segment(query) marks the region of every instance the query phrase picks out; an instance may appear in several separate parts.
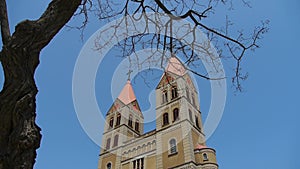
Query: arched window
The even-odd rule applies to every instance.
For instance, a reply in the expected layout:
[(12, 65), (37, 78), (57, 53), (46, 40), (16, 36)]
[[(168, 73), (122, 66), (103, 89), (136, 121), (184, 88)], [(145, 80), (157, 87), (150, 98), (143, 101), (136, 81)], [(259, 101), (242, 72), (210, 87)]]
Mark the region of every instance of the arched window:
[(138, 131), (139, 131), (139, 122), (140, 121), (136, 120), (135, 125), (135, 130)]
[(162, 97), (162, 104), (168, 102), (168, 93), (166, 89), (164, 92), (163, 90)]
[(200, 128), (199, 123), (198, 117), (196, 115), (195, 118), (195, 122), (197, 127)]
[(111, 169), (112, 168), (112, 164), (110, 163), (107, 164), (107, 169)]
[(164, 113), (163, 116), (163, 125), (165, 125), (169, 124), (169, 122), (168, 113)]
[(188, 87), (186, 87), (186, 96), (188, 101), (190, 102), (190, 93)]
[(174, 88), (173, 86), (171, 91), (172, 95), (172, 99), (177, 98), (178, 97), (178, 93), (176, 85)]
[(122, 114), (118, 113), (116, 122), (116, 126), (119, 126), (121, 121), (121, 115)]
[(191, 122), (193, 122), (192, 113), (192, 112), (189, 108), (188, 112), (189, 110), (189, 118)]
[(118, 146), (118, 143), (119, 135), (115, 135), (114, 140), (114, 142), (113, 147)]
[(170, 146), (170, 154), (173, 154), (177, 152), (177, 148), (176, 141), (175, 139), (171, 139), (169, 142)]
[(110, 144), (111, 140), (112, 139), (108, 138), (106, 144), (106, 150), (109, 150), (110, 148)]
[(129, 117), (128, 126), (132, 127), (132, 115), (129, 115)]
[(175, 121), (179, 120), (179, 110), (180, 109), (176, 108), (174, 109), (173, 110), (173, 121)]
[(208, 161), (208, 155), (205, 153), (203, 153), (203, 159), (204, 161)]
[(110, 120), (109, 125), (110, 129), (111, 128), (113, 127), (113, 123), (114, 119), (113, 116)]

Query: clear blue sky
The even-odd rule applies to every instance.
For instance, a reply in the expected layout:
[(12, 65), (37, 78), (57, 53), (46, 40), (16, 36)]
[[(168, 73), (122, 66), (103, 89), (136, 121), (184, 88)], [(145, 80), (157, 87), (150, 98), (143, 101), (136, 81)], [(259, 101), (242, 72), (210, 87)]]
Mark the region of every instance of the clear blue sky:
[[(250, 54), (246, 60), (243, 68), (250, 73), (250, 77), (244, 84), (245, 92), (235, 95), (228, 79), (228, 95), (224, 115), (215, 133), (208, 141), (208, 145), (214, 147), (217, 151), (217, 158), (221, 169), (298, 169), (300, 165), (298, 158), (300, 137), (298, 129), (300, 128), (298, 120), (300, 119), (299, 101), (300, 91), (299, 65), (300, 61), (299, 53), (300, 25), (300, 3), (296, 0), (288, 0), (264, 1), (254, 0), (252, 10), (243, 10), (235, 19), (240, 21), (235, 24), (247, 25), (254, 25), (262, 19), (270, 19), (270, 31), (261, 42), (263, 47)], [(41, 53), (41, 62), (35, 75), (39, 92), (37, 98), (37, 119), (42, 131), (43, 137), (41, 147), (38, 151), (36, 169), (68, 168), (77, 169), (96, 169), (98, 160), (99, 147), (90, 140), (81, 127), (77, 119), (72, 100), (72, 76), (75, 63), (80, 50), (84, 43), (80, 39), (78, 31), (64, 28)], [(17, 23), (25, 19), (35, 19), (43, 12), (49, 2), (28, 0), (30, 1), (8, 2), (10, 23), (12, 31)], [(209, 87), (205, 81), (199, 79), (202, 109), (205, 118), (210, 102), (210, 97), (207, 91)], [(96, 87), (97, 96), (100, 100), (99, 105), (103, 107), (103, 111), (107, 110), (112, 103), (110, 96)], [(86, 39), (99, 28), (101, 24), (92, 18), (85, 33)], [(106, 82), (110, 78), (108, 73), (107, 77), (97, 77), (96, 85), (109, 89)], [(134, 84), (138, 97), (143, 97), (138, 94), (142, 84)], [(0, 66), (0, 88), (3, 84), (3, 72)], [(146, 102), (143, 107), (148, 107)]]

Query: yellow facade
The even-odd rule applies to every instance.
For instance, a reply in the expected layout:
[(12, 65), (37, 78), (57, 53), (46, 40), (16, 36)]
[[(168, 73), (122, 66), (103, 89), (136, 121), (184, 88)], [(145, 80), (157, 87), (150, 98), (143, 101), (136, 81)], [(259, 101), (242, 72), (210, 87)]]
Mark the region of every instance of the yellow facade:
[[(144, 118), (139, 106), (132, 88), (130, 82), (127, 83), (120, 95), (108, 112), (106, 118), (105, 130), (102, 139), (102, 147), (99, 158), (98, 169), (164, 169), (185, 169), (189, 168), (200, 169), (218, 169), (218, 165), (216, 159), (216, 153), (214, 149), (206, 147), (205, 138), (203, 133), (200, 106), (198, 98), (198, 94), (190, 77), (179, 60), (174, 57), (172, 57), (156, 89), (156, 129), (146, 133), (143, 133), (144, 128), (143, 124)], [(174, 68), (171, 61), (175, 62), (178, 65)]]

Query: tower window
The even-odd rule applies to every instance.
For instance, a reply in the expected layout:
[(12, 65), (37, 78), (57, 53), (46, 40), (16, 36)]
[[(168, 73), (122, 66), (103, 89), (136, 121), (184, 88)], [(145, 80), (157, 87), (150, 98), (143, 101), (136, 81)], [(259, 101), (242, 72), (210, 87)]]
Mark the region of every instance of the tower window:
[(112, 168), (112, 164), (110, 163), (107, 164), (107, 169), (111, 169)]
[(172, 99), (179, 97), (178, 96), (178, 94), (177, 87), (173, 87), (171, 91), (172, 93)]
[(162, 97), (162, 103), (166, 103), (168, 100), (168, 93), (166, 89), (164, 92), (163, 90)]
[(119, 126), (121, 121), (121, 115), (122, 114), (118, 113), (116, 122), (116, 126)]
[(111, 128), (113, 127), (113, 123), (114, 119), (113, 116), (110, 120), (109, 125), (110, 129)]
[(188, 110), (189, 112), (189, 118), (191, 122), (193, 122), (192, 113), (190, 109)]
[(114, 140), (114, 142), (113, 147), (118, 146), (118, 143), (119, 135), (115, 135)]
[(132, 115), (129, 115), (129, 117), (128, 126), (133, 127), (132, 122)]
[(109, 150), (110, 148), (110, 144), (111, 140), (112, 139), (108, 138), (106, 144), (106, 150)]
[(169, 142), (170, 146), (170, 154), (173, 154), (177, 152), (177, 148), (176, 141), (175, 139), (171, 139)]
[(203, 159), (204, 161), (208, 161), (208, 155), (205, 153), (203, 153)]
[(168, 113), (164, 113), (163, 116), (163, 125), (165, 125), (169, 124), (169, 122)]
[(138, 131), (139, 131), (139, 122), (140, 121), (136, 120), (135, 125), (135, 130)]
[(176, 107), (173, 111), (173, 119), (174, 117), (173, 121), (175, 121), (179, 120), (179, 109), (177, 108)]
[(195, 118), (195, 122), (197, 127), (200, 128), (199, 123), (198, 117), (196, 115)]

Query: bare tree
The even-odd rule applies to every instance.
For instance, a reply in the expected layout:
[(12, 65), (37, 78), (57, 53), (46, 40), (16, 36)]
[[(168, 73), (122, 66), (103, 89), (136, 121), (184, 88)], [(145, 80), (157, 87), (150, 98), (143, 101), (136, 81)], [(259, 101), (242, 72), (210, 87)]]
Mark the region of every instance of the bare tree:
[[(173, 54), (181, 54), (185, 59), (185, 64), (190, 67), (189, 71), (203, 78), (210, 80), (215, 80), (208, 76), (206, 72), (200, 72), (193, 68), (198, 67), (198, 61), (209, 60), (213, 64), (218, 59), (212, 56), (210, 49), (210, 44), (206, 43), (197, 44), (197, 29), (199, 29), (207, 35), (208, 39), (218, 50), (218, 58), (225, 58), (235, 64), (232, 76), (232, 83), (237, 91), (242, 91), (241, 80), (245, 80), (249, 75), (241, 70), (241, 63), (248, 50), (254, 50), (259, 47), (258, 41), (268, 30), (268, 20), (262, 21), (260, 26), (256, 26), (253, 30), (249, 30), (249, 33), (239, 30), (233, 33), (233, 25), (228, 16), (224, 16), (224, 25), (217, 27), (212, 26), (207, 23), (212, 23), (211, 16), (215, 14), (218, 9), (231, 11), (234, 10), (232, 0), (205, 0), (200, 2), (195, 0), (177, 0), (173, 1), (161, 0), (145, 1), (147, 0), (134, 0), (114, 1), (108, 0), (98, 1), (98, 12), (99, 19), (108, 19), (110, 20), (122, 17), (113, 27), (101, 32), (95, 46), (99, 51), (106, 45), (103, 41), (102, 36), (112, 29), (114, 29), (115, 36), (118, 36), (118, 32), (122, 29), (128, 30), (128, 35), (130, 37), (118, 42), (117, 46), (122, 49), (122, 53), (123, 57), (127, 57), (139, 50), (141, 46), (144, 47), (158, 48), (169, 51)], [(186, 20), (190, 22), (189, 28), (186, 30), (174, 27), (174, 21)], [(161, 18), (157, 18), (149, 17), (148, 13), (155, 13), (166, 14), (167, 18), (162, 21)], [(149, 24), (155, 25), (157, 34), (149, 35)], [(130, 32), (133, 26), (140, 33), (134, 36), (130, 36)], [(245, 7), (251, 7), (250, 1), (240, 0)], [(161, 64), (166, 60), (164, 53), (160, 59), (161, 68), (165, 67)], [(183, 39), (189, 36), (193, 37), (188, 41)], [(185, 35), (174, 37), (179, 32)], [(144, 25), (136, 24), (140, 22), (146, 23)], [(143, 64), (135, 62), (136, 65), (140, 66)], [(197, 52), (196, 48), (202, 50)], [(216, 72), (219, 69), (216, 65)]]
[[(233, 76), (233, 82), (240, 91), (240, 80), (245, 78), (241, 73), (241, 62), (247, 50), (258, 48), (257, 42), (267, 30), (265, 23), (261, 26), (255, 28), (252, 34), (247, 37), (241, 32), (235, 37), (230, 36), (229, 32), (230, 22), (227, 21), (223, 30), (214, 28), (206, 25), (205, 22), (210, 15), (213, 15), (214, 9), (219, 4), (230, 7), (233, 2), (222, 0), (209, 0), (199, 2), (195, 0), (177, 0), (173, 1), (161, 0), (145, 1), (147, 0), (111, 0), (97, 1), (92, 4), (91, 0), (52, 0), (45, 12), (36, 20), (26, 20), (16, 25), (15, 30), (11, 35), (10, 31), (7, 8), (5, 0), (0, 0), (0, 10), (1, 36), (3, 44), (0, 54), (0, 61), (3, 67), (5, 78), (5, 82), (0, 97), (0, 169), (32, 169), (35, 162), (36, 154), (36, 149), (39, 148), (41, 139), (40, 128), (35, 124), (36, 110), (36, 95), (38, 91), (34, 79), (34, 74), (39, 62), (40, 51), (45, 47), (58, 32), (70, 19), (74, 15), (83, 15), (84, 19), (83, 24), (76, 28), (83, 30), (88, 21), (88, 12), (97, 12), (100, 20), (117, 18), (123, 16), (131, 15), (131, 22), (135, 23), (142, 19), (148, 22), (154, 22), (157, 26), (158, 31), (162, 31), (164, 35), (155, 34), (150, 38), (144, 38), (143, 34), (128, 38), (118, 44), (122, 46), (124, 56), (128, 56), (128, 54), (135, 52), (135, 46), (143, 44), (158, 48), (167, 49), (174, 53), (179, 52), (183, 53), (186, 58), (186, 65), (194, 64), (200, 57), (191, 50), (190, 45), (196, 45), (193, 41), (184, 43), (172, 37), (172, 26), (174, 21), (185, 19), (189, 20), (194, 24), (190, 33), (199, 28), (207, 34), (211, 41), (218, 43), (221, 39), (225, 47), (219, 48), (220, 55), (223, 56), (222, 50), (227, 48), (229, 57), (236, 62), (235, 72)], [(159, 22), (152, 20), (145, 14), (151, 12), (166, 13), (169, 19), (165, 22)], [(193, 70), (190, 71), (204, 78), (211, 79), (205, 75)], [(126, 19), (120, 22), (129, 22)], [(249, 6), (249, 2), (243, 2)]]

